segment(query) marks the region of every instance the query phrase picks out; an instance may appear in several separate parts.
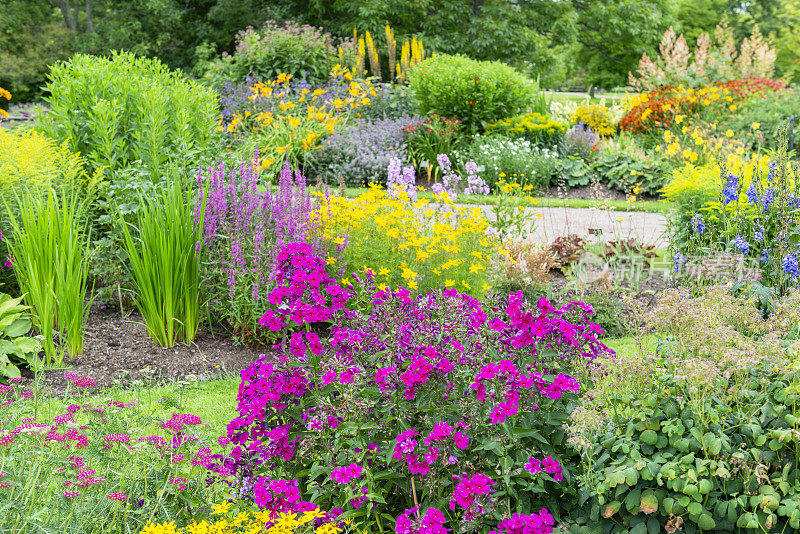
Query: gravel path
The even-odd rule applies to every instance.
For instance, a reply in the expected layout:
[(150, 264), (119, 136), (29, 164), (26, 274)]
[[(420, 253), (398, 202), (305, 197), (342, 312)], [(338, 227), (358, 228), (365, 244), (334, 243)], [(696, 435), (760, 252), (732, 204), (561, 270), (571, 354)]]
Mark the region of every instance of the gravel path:
[[(648, 245), (654, 245), (658, 248), (666, 248), (669, 243), (667, 232), (667, 220), (665, 215), (641, 212), (625, 212), (587, 208), (542, 207), (543, 208), (528, 208), (528, 212), (540, 215), (534, 218), (535, 224), (533, 232), (529, 236), (529, 240), (534, 242), (549, 243), (558, 237), (573, 233), (585, 238), (609, 240), (634, 238)], [(491, 206), (480, 206), (489, 221), (494, 220)], [(599, 229), (601, 234), (594, 232)]]

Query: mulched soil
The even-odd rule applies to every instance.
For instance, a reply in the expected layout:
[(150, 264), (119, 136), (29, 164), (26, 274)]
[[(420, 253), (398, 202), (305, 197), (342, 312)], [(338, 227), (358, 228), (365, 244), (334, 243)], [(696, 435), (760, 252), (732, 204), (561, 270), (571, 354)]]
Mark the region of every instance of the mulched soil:
[(193, 376), (201, 380), (233, 374), (237, 375), (261, 354), (237, 344), (223, 333), (210, 331), (202, 327), (193, 344), (179, 344), (172, 348), (160, 347), (148, 336), (141, 317), (135, 312), (128, 312), (123, 316), (118, 309), (97, 306), (92, 309), (87, 322), (83, 354), (66, 362), (67, 370), (46, 371), (44, 381), (46, 386), (62, 391), (67, 385), (62, 373), (68, 372), (93, 379), (99, 387), (110, 387), (119, 379), (134, 379), (144, 375), (156, 380), (175, 380)]

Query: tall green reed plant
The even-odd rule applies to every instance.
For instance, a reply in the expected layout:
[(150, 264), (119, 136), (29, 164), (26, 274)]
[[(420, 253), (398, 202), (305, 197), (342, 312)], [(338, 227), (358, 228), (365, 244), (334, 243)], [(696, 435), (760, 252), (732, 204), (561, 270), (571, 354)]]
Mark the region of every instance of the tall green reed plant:
[(204, 219), (205, 203), (193, 207), (182, 187), (180, 181), (176, 180), (153, 198), (140, 198), (141, 205), (133, 231), (120, 213), (118, 220), (124, 236), (125, 248), (130, 260), (130, 271), (135, 284), (135, 303), (145, 322), (149, 336), (159, 344), (166, 347), (173, 347), (178, 341), (192, 342), (199, 326), (200, 310), (200, 244), (202, 237), (202, 223), (194, 225), (192, 209), (199, 210), (198, 222)]
[[(44, 339), (45, 365), (63, 365), (65, 350), (71, 357), (83, 353), (84, 329), (92, 300), (86, 298), (90, 260), (87, 252), (90, 236), (85, 217), (87, 202), (74, 190), (48, 188), (44, 195), (40, 189), (29, 189), (15, 193), (12, 205), (6, 204), (7, 212), (15, 212), (18, 216), (8, 218), (12, 228), (12, 236), (7, 243), (13, 259), (12, 264), (26, 303), (32, 309), (36, 327)], [(56, 334), (60, 340), (57, 348), (54, 338)]]

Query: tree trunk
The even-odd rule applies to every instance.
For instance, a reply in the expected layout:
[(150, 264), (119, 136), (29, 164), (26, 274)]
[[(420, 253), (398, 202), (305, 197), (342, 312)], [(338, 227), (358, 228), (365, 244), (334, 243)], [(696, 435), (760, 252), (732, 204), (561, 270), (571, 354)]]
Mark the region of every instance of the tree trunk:
[(75, 31), (76, 27), (76, 22), (73, 16), (69, 0), (53, 0), (54, 3), (60, 10), (64, 19), (65, 25), (70, 31)]
[(90, 33), (94, 31), (92, 19), (92, 9), (93, 5), (91, 0), (87, 0), (85, 10), (87, 19), (86, 32)]

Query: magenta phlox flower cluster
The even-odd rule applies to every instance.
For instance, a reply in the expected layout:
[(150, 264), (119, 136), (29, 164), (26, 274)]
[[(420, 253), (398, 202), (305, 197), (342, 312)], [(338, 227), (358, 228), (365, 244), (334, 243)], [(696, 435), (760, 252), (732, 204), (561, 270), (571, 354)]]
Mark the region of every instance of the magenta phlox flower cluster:
[(396, 534), (447, 534), (448, 530), (445, 527), (445, 518), (443, 513), (439, 510), (435, 508), (428, 508), (423, 516), (420, 519), (419, 507), (405, 510), (396, 520), (395, 529)]
[(331, 473), (331, 479), (340, 484), (347, 484), (351, 481), (360, 478), (363, 472), (363, 468), (355, 463), (351, 463), (350, 465), (338, 467), (334, 468)]
[[(277, 261), (274, 275), (277, 286), (269, 293), (268, 302), (277, 309), (267, 310), (258, 322), (261, 328), (268, 328), (272, 331), (279, 331), (288, 326), (297, 326), (329, 321), (334, 313), (345, 309), (350, 296), (350, 292), (343, 288), (326, 272), (324, 263), (309, 244), (302, 242), (292, 242), (282, 247), (277, 256)], [(307, 331), (304, 341), (302, 333), (294, 333), (289, 345), (295, 357), (301, 357), (307, 348), (317, 355), (321, 354), (323, 348), (317, 335)]]
[(548, 456), (541, 460), (531, 456), (525, 464), (525, 469), (532, 475), (540, 473), (543, 471), (551, 475), (556, 482), (563, 480), (563, 469), (558, 461), (552, 457)]
[(516, 513), (509, 518), (502, 520), (498, 525), (498, 529), (490, 532), (489, 534), (552, 534), (554, 525), (554, 518), (544, 507), (539, 513), (529, 514), (528, 515)]
[(278, 512), (292, 512), (296, 504), (301, 501), (297, 480), (272, 479), (263, 476), (259, 477), (253, 489), (253, 496), (255, 504), (260, 508)]
[(454, 510), (459, 507), (464, 509), (463, 518), (466, 521), (470, 521), (485, 512), (485, 506), (488, 500), (489, 495), (493, 492), (492, 486), (496, 484), (491, 478), (481, 473), (477, 473), (471, 476), (464, 473), (460, 476), (453, 475), (453, 480), (456, 482), (452, 498), (449, 504), (450, 510)]
[[(309, 390), (310, 384), (305, 369), (286, 365), (282, 362), (263, 356), (242, 372), (242, 377), (237, 398), (239, 416), (227, 425), (228, 437), (233, 445), (232, 456), (235, 462), (239, 462), (243, 456), (256, 457), (262, 462), (277, 459), (289, 460), (293, 457), (297, 440), (289, 440), (288, 433), (292, 427), (289, 423), (283, 424), (282, 413), (287, 407), (297, 405), (299, 401)], [(271, 428), (268, 423), (273, 417), (275, 426)]]
[[(587, 319), (593, 312), (590, 306), (583, 303), (569, 303), (558, 310), (543, 296), (534, 311), (526, 310), (524, 294), (520, 291), (510, 295), (506, 311), (512, 331), (510, 337), (511, 345), (515, 348), (534, 346), (536, 351), (541, 344), (548, 348), (556, 347), (570, 355), (587, 357), (593, 359), (601, 353), (613, 352), (597, 340), (597, 336), (603, 332), (599, 326)], [(578, 318), (570, 320), (567, 315), (578, 310)]]
[(455, 457), (450, 451), (453, 446), (461, 450), (467, 449), (470, 439), (460, 430), (444, 421), (436, 422), (428, 435), (420, 443), (418, 437), (420, 435), (416, 427), (402, 432), (396, 436), (393, 454), (393, 460), (404, 463), (412, 474), (426, 476), (439, 460), (443, 468), (456, 462)]

